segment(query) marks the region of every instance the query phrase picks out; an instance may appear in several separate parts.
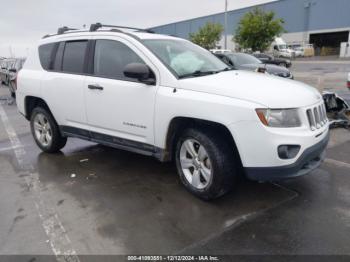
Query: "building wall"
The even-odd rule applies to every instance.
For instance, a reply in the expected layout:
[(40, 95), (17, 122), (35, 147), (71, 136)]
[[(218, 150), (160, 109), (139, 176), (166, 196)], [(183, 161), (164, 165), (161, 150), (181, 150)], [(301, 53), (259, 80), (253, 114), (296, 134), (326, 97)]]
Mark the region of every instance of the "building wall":
[[(274, 11), (277, 17), (284, 19), (287, 32), (284, 36), (287, 42), (308, 42), (309, 32), (324, 31), (335, 31), (346, 28), (350, 28), (350, 0), (281, 0), (265, 4), (258, 6), (267, 11)], [(165, 34), (173, 35), (188, 39), (190, 33), (197, 32), (199, 28), (207, 22), (212, 22), (224, 24), (224, 13), (220, 13), (212, 15), (188, 20), (156, 27), (152, 28), (155, 32)], [(227, 31), (228, 37), (228, 43), (230, 48), (234, 48), (234, 43), (231, 42), (232, 37), (242, 16), (246, 13), (254, 9), (256, 7), (250, 7), (242, 9), (236, 10), (228, 12), (228, 27)], [(220, 44), (223, 46), (223, 39)]]

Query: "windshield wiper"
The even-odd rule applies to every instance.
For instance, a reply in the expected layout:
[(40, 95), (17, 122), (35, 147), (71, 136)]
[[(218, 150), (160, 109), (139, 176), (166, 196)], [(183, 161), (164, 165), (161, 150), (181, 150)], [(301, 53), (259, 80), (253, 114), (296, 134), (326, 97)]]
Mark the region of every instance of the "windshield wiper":
[(220, 71), (202, 71), (198, 70), (191, 73), (187, 74), (186, 74), (179, 76), (180, 79), (184, 78), (193, 77), (197, 77), (209, 75), (218, 73)]
[(229, 71), (235, 70), (235, 68), (233, 67), (227, 67), (221, 70), (215, 72), (217, 73)]
[(213, 71), (215, 70), (207, 71), (201, 71), (199, 70), (195, 71), (192, 73), (181, 75), (179, 78), (181, 79), (191, 77), (197, 77), (209, 75), (215, 74), (227, 71), (235, 70), (235, 69), (231, 67), (227, 67), (221, 70)]

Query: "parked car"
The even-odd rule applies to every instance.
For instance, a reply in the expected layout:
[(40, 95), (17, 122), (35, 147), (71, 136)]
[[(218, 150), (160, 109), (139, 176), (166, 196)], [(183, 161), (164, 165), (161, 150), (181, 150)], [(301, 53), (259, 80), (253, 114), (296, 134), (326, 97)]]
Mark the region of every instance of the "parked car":
[(1, 62), (0, 69), (0, 84), (4, 84), (5, 82), (6, 75), (7, 69), (8, 64), (7, 59), (3, 59)]
[(10, 58), (12, 59), (7, 59), (3, 60), (2, 64), (1, 65), (1, 69), (0, 74), (1, 82), (3, 85), (7, 86), (9, 85), (10, 77), (10, 73), (9, 69), (12, 68), (13, 64), (15, 63), (15, 59)]
[(304, 47), (301, 46), (299, 47), (294, 48), (296, 58), (297, 57), (304, 57), (305, 55), (305, 51)]
[(271, 46), (270, 52), (273, 53), (274, 57), (283, 57), (291, 59), (295, 58), (295, 51), (288, 47), (286, 43), (282, 38), (278, 37), (277, 36)]
[(12, 97), (15, 98), (16, 94), (17, 86), (17, 79), (18, 73), (22, 68), (25, 61), (25, 59), (23, 58), (19, 58), (15, 60), (15, 61), (9, 69), (9, 89)]
[(126, 30), (121, 27), (92, 24), (89, 31), (70, 31), (66, 28), (61, 28), (56, 35), (49, 35), (40, 41), (38, 48), (33, 49), (18, 77), (17, 102), (19, 111), (29, 120), (34, 140), (43, 152), (56, 153), (65, 146), (68, 137), (75, 137), (154, 157), (162, 161), (175, 161), (180, 180), (188, 190), (199, 197), (207, 200), (221, 196), (231, 189), (241, 174), (258, 181), (274, 181), (304, 175), (321, 165), (329, 137), (329, 124), (326, 117), (322, 97), (316, 89), (302, 83), (250, 72), (233, 70), (208, 51), (186, 40), (170, 36), (149, 33), (140, 29)]
[(286, 78), (293, 79), (293, 75), (291, 73), (287, 68), (279, 66), (268, 64), (263, 64), (260, 60), (253, 56), (248, 54), (242, 53), (228, 53), (224, 54), (214, 54), (228, 65), (236, 69), (251, 71), (259, 71), (261, 68), (265, 73), (265, 71), (270, 74)]
[(269, 55), (262, 53), (254, 53), (253, 56), (254, 56), (260, 60), (262, 62), (266, 64), (272, 64), (280, 66), (285, 66), (283, 67), (289, 68), (293, 65), (292, 64), (291, 60), (280, 58), (276, 58), (270, 55)]
[(212, 52), (214, 54), (218, 54), (231, 53), (232, 51), (233, 50), (223, 49), (211, 49), (210, 52)]

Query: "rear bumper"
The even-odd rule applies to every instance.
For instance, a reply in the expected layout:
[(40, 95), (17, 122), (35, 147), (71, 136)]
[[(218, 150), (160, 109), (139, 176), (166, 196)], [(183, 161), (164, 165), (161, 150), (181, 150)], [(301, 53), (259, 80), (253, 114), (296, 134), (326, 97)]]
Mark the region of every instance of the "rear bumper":
[(330, 134), (328, 132), (327, 136), (322, 140), (316, 144), (311, 147), (307, 148), (299, 158), (292, 164), (284, 166), (272, 167), (249, 167), (245, 168), (246, 175), (249, 179), (259, 181), (276, 181), (291, 178), (302, 176), (307, 174), (319, 167), (325, 158), (325, 150), (327, 146), (329, 139)]

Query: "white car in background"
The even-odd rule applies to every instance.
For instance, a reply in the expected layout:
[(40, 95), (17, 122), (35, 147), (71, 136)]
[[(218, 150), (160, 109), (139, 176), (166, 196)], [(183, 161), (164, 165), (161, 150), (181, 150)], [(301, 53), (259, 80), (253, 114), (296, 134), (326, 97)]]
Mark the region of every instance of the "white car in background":
[(89, 31), (71, 31), (67, 28), (61, 28), (56, 35), (48, 35), (40, 41), (39, 45), (29, 56), (18, 77), (17, 102), (19, 111), (30, 121), (32, 134), (36, 143), (44, 152), (55, 153), (64, 147), (68, 137), (75, 137), (157, 158), (161, 161), (175, 161), (178, 173), (183, 184), (190, 192), (203, 199), (217, 198), (230, 190), (241, 174), (258, 181), (273, 181), (304, 175), (321, 165), (329, 137), (329, 126), (322, 97), (317, 90), (305, 84), (268, 75), (245, 71), (233, 70), (208, 51), (184, 39), (150, 33), (148, 31), (115, 26), (104, 26), (98, 23), (91, 26)]
[(288, 47), (288, 46), (284, 40), (282, 38), (278, 37), (277, 36), (271, 46), (271, 51), (275, 57), (279, 58), (280, 57), (288, 58), (290, 59), (295, 58), (296, 55), (294, 50)]
[(296, 58), (297, 57), (304, 57), (305, 53), (304, 47), (299, 46), (301, 47), (295, 47), (294, 49)]
[(232, 53), (232, 51), (228, 49), (211, 49), (210, 52), (214, 54), (219, 54)]

